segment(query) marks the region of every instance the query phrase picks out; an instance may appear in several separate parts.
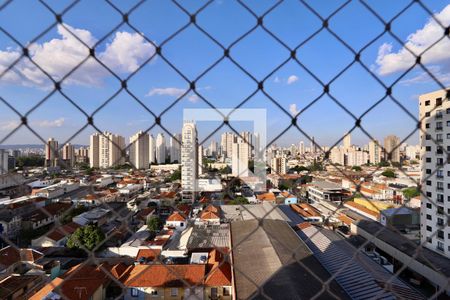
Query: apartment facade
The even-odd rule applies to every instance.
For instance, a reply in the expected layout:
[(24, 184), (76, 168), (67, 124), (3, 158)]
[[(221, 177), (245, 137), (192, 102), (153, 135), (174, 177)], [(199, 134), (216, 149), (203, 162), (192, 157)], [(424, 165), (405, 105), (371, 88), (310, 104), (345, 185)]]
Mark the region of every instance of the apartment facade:
[(397, 136), (393, 135), (390, 135), (385, 137), (384, 142), (385, 155), (385, 159), (394, 162), (400, 162), (400, 140)]
[(58, 154), (59, 150), (58, 143), (54, 138), (49, 138), (49, 139), (46, 144), (45, 149), (45, 166), (48, 167), (54, 167), (58, 166)]
[(248, 166), (250, 151), (251, 146), (242, 138), (238, 138), (235, 143), (232, 144), (232, 175), (236, 177), (247, 177), (249, 174), (248, 170)]
[(140, 131), (134, 135), (130, 138), (130, 142), (129, 155), (130, 163), (137, 169), (147, 169), (149, 166), (149, 134), (142, 132), (144, 131)]
[(445, 90), (441, 90), (419, 96), (419, 119), (422, 120), (421, 125), (420, 139), (421, 145), (421, 162), (422, 180), (421, 178), (422, 189), (426, 196), (421, 195), (421, 241), (426, 247), (450, 258), (450, 232), (449, 223), (447, 216), (450, 212), (450, 166), (448, 162), (450, 147), (450, 103)]
[(125, 140), (123, 136), (113, 134), (106, 131), (101, 134), (95, 132), (90, 138), (90, 146), (89, 150), (90, 158), (90, 166), (97, 168), (107, 168), (117, 166), (125, 163), (125, 158), (122, 152), (125, 148)]
[(183, 200), (195, 200), (195, 192), (197, 188), (198, 168), (198, 157), (197, 132), (196, 125), (192, 122), (186, 122), (183, 124), (182, 133), (181, 162), (182, 167), (181, 170), (181, 181), (183, 192)]

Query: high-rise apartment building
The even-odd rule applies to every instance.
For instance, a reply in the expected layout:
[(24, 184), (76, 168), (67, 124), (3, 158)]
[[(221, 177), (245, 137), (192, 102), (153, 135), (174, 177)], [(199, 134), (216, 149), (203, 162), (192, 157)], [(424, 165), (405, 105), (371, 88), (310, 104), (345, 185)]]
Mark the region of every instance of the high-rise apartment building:
[(195, 201), (195, 193), (197, 189), (198, 167), (198, 151), (197, 130), (194, 122), (186, 122), (183, 124), (182, 133), (181, 160), (181, 176), (182, 194), (183, 200)]
[(245, 140), (241, 138), (237, 138), (236, 142), (232, 144), (232, 175), (238, 177), (247, 177), (249, 174), (248, 166), (249, 158), (249, 154), (251, 147)]
[(90, 163), (91, 167), (104, 168), (108, 168), (117, 166), (125, 163), (125, 157), (123, 152), (125, 148), (125, 140), (123, 136), (113, 134), (106, 131), (101, 134), (97, 133), (92, 134), (90, 140)]
[(245, 132), (241, 132), (240, 135), (247, 144), (248, 142), (249, 148), (249, 158), (251, 158), (252, 154), (252, 150), (254, 146), (254, 142), (252, 133), (248, 131), (243, 131)]
[(381, 161), (382, 153), (382, 149), (377, 140), (373, 140), (369, 142), (369, 160), (371, 164), (379, 164)]
[(89, 162), (89, 148), (83, 147), (79, 147), (75, 152), (75, 161), (78, 163), (85, 163)]
[(166, 144), (164, 135), (161, 133), (159, 133), (156, 138), (156, 143), (155, 147), (156, 153), (156, 162), (159, 164), (164, 164), (166, 160)]
[(286, 164), (287, 166), (287, 160), (285, 156), (279, 156), (277, 157), (273, 157), (271, 160), (271, 173), (274, 174), (286, 174), (287, 169)]
[(384, 141), (385, 157), (386, 160), (394, 162), (400, 162), (400, 147), (399, 149), (400, 144), (400, 140), (397, 136), (393, 135), (388, 135), (390, 136), (385, 137)]
[(198, 145), (197, 158), (198, 156), (198, 173), (199, 175), (203, 174), (204, 170), (203, 165), (204, 150), (203, 145)]
[(143, 131), (140, 131), (131, 137), (130, 136), (129, 158), (130, 162), (135, 168), (140, 169), (147, 169), (149, 166), (149, 137), (148, 133), (144, 133)]
[(221, 135), (221, 142), (222, 156), (225, 158), (231, 158), (232, 156), (232, 146), (236, 141), (236, 136), (234, 133), (230, 132), (226, 132)]
[(182, 138), (181, 134), (174, 134), (174, 135), (170, 137), (170, 161), (173, 163), (180, 163), (181, 159), (181, 146)]
[(99, 142), (100, 138), (100, 134), (96, 132), (90, 136), (89, 158), (90, 167), (93, 168), (99, 168), (100, 166), (100, 147)]
[(149, 160), (150, 164), (154, 164), (156, 161), (156, 143), (154, 138), (153, 135), (150, 134), (149, 137)]
[(61, 157), (63, 162), (63, 166), (66, 167), (73, 167), (75, 163), (75, 151), (74, 146), (70, 143), (68, 143), (64, 145), (61, 152)]
[(48, 167), (54, 167), (58, 166), (59, 152), (58, 141), (57, 141), (53, 138), (49, 138), (45, 146), (45, 166)]
[(299, 144), (299, 153), (300, 155), (304, 155), (305, 153), (305, 146), (303, 141), (300, 141)]
[(210, 156), (215, 157), (217, 157), (217, 151), (218, 145), (216, 141), (212, 140), (209, 147), (209, 152)]
[(441, 90), (419, 96), (419, 120), (422, 120), (420, 136), (421, 148), (422, 189), (421, 200), (421, 241), (422, 245), (445, 256), (450, 257), (450, 228), (446, 214), (450, 213), (450, 190), (448, 187), (450, 178), (449, 174), (450, 170), (450, 164), (448, 164), (448, 156), (446, 151), (450, 148), (450, 139), (445, 138), (450, 134), (450, 113), (450, 103), (445, 90)]
[(346, 134), (343, 139), (343, 146), (344, 150), (349, 150), (351, 147), (351, 136), (350, 132)]
[(7, 174), (8, 172), (8, 162), (9, 152), (4, 149), (0, 149), (0, 175)]

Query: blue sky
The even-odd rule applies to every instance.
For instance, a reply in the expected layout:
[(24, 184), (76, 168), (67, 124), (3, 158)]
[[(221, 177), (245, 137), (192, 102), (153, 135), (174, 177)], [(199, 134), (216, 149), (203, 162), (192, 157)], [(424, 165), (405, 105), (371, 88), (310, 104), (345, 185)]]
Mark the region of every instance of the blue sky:
[[(31, 57), (58, 81), (88, 54), (87, 48), (72, 36), (70, 31), (80, 37), (85, 44), (92, 46), (100, 40), (96, 48), (96, 56), (122, 79), (153, 55), (155, 49), (128, 25), (121, 26), (105, 37), (121, 20), (122, 16), (103, 1), (81, 1), (63, 16), (64, 26), (55, 26), (30, 47)], [(161, 58), (157, 56), (128, 81), (128, 88), (134, 96), (122, 91), (93, 117), (99, 129), (121, 134), (127, 138), (139, 130), (152, 127), (154, 119), (147, 109), (159, 115), (190, 87), (188, 83)], [(130, 24), (156, 45), (162, 45), (163, 56), (189, 79), (195, 79), (222, 56), (223, 50), (192, 25), (166, 43), (162, 42), (190, 21), (188, 16), (170, 1), (147, 1), (130, 14)], [(196, 82), (197, 92), (216, 107), (229, 108), (236, 106), (256, 91), (257, 84), (228, 59), (224, 59)], [(294, 61), (290, 61), (265, 80), (265, 90), (289, 114), (297, 113), (322, 94), (323, 87)], [(62, 91), (90, 115), (120, 88), (120, 82), (96, 61), (90, 60), (64, 80)], [(289, 57), (289, 52), (260, 27), (231, 48), (230, 56), (258, 80), (262, 80)], [(0, 79), (0, 95), (23, 115), (51, 91), (51, 82), (29, 61), (23, 59)], [(297, 59), (323, 82), (328, 82), (353, 60), (353, 54), (325, 29), (297, 50)], [(28, 115), (29, 124), (45, 139), (51, 136), (63, 142), (67, 140), (86, 123), (86, 117), (58, 92)], [(214, 1), (197, 16), (197, 23), (226, 48), (255, 25), (256, 19), (239, 4), (231, 0)], [(289, 47), (296, 47), (323, 24), (300, 1), (286, 0), (264, 17), (264, 25)], [(320, 144), (332, 145), (353, 126), (354, 120), (327, 96), (323, 97), (299, 116), (299, 126)], [(358, 117), (382, 97), (386, 91), (359, 64), (355, 64), (330, 85), (331, 94)], [(54, 16), (38, 1), (14, 1), (0, 12), (0, 26), (23, 44), (27, 44), (54, 22)], [(353, 1), (330, 19), (329, 27), (350, 46), (357, 51), (383, 32), (385, 26), (358, 1)], [(390, 34), (384, 34), (363, 51), (361, 61), (386, 84), (391, 84), (410, 66), (412, 58)], [(392, 24), (392, 31), (413, 49), (419, 51), (442, 37), (443, 31), (418, 4), (414, 4)], [(416, 123), (389, 99), (364, 116), (362, 126), (380, 141), (385, 135), (396, 134), (404, 139), (413, 129)], [(394, 87), (392, 95), (414, 115), (418, 115), (417, 95), (440, 88), (417, 66)], [(260, 92), (256, 92), (242, 108), (267, 108), (268, 140), (272, 140), (290, 124), (290, 117)], [(430, 71), (446, 85), (450, 82), (450, 56), (449, 39), (446, 38), (434, 46), (423, 59)], [(181, 132), (183, 108), (210, 108), (200, 98), (190, 92), (162, 116), (162, 125), (172, 132)], [(21, 48), (6, 35), (0, 32), (0, 74), (16, 59)], [(366, 2), (385, 20), (392, 18), (411, 1), (372, 0)], [(20, 123), (20, 117), (0, 102), (0, 141)], [(450, 1), (432, 0), (423, 2), (446, 27), (450, 24)], [(40, 142), (23, 126), (2, 144), (19, 144)], [(325, 18), (345, 1), (306, 1)], [(306, 138), (292, 128), (275, 143), (286, 146)], [(244, 1), (258, 15), (263, 14), (275, 1)], [(72, 143), (87, 144), (89, 135), (96, 129), (88, 127), (73, 139)], [(56, 12), (62, 11), (71, 1), (45, 1)], [(201, 1), (179, 1), (188, 11), (193, 12), (201, 5)], [(200, 136), (205, 137), (216, 125), (210, 123), (199, 125)], [(368, 138), (356, 130), (352, 141), (357, 144), (367, 143)], [(114, 1), (123, 12), (134, 6), (134, 1)], [(418, 143), (417, 131), (408, 142)], [(246, 124), (235, 124), (237, 131), (246, 128)], [(143, 108), (132, 97), (137, 97), (148, 109)], [(156, 126), (151, 132), (157, 133), (162, 130)]]

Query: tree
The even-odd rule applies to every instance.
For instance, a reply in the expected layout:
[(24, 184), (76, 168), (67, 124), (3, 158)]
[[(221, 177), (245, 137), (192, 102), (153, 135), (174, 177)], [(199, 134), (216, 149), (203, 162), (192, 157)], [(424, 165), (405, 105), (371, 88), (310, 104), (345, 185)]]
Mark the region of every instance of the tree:
[(228, 166), (225, 167), (221, 169), (220, 168), (220, 173), (223, 174), (230, 174), (232, 171), (230, 167)]
[(418, 187), (411, 187), (403, 190), (402, 192), (405, 198), (410, 199), (420, 195), (420, 193), (419, 189), (416, 188)]
[(383, 171), (381, 175), (382, 175), (389, 178), (394, 178), (396, 177), (395, 172), (391, 169), (386, 169), (388, 170)]
[(147, 224), (147, 228), (150, 232), (154, 234), (159, 230), (161, 229), (162, 223), (159, 217), (155, 216), (152, 216), (148, 219)]
[(283, 182), (282, 184), (281, 182), (278, 186), (278, 189), (281, 190), (288, 190), (289, 188), (288, 184), (287, 184)]
[(235, 198), (234, 199), (229, 201), (229, 204), (234, 205), (238, 205), (249, 204), (249, 203), (248, 199), (242, 196), (239, 196)]
[(70, 248), (86, 248), (87, 250), (91, 250), (95, 249), (98, 245), (104, 241), (105, 237), (104, 233), (96, 226), (92, 225), (88, 225), (83, 227), (78, 228), (69, 238), (66, 245)]
[(170, 177), (170, 181), (174, 181), (182, 179), (181, 178), (181, 170), (179, 167), (179, 169), (174, 171)]
[(309, 170), (307, 167), (303, 166), (298, 166), (298, 165), (294, 167), (289, 170), (289, 172), (295, 172), (299, 173), (305, 171), (309, 171)]
[(385, 161), (380, 161), (382, 162), (378, 163), (378, 166), (381, 167), (386, 167), (390, 166), (389, 162)]
[(309, 167), (309, 169), (311, 172), (318, 171), (323, 171), (324, 169), (324, 168), (322, 164), (322, 163), (314, 161), (313, 164), (312, 163)]
[(42, 156), (36, 155), (31, 155), (29, 156), (24, 156), (18, 157), (16, 161), (16, 165), (21, 169), (24, 167), (39, 167), (44, 166), (45, 160), (46, 159)]
[(353, 170), (357, 172), (363, 171), (361, 170), (363, 169), (359, 166), (353, 166), (352, 169)]
[(78, 206), (73, 208), (66, 213), (62, 218), (61, 222), (64, 224), (71, 222), (73, 217), (78, 215), (89, 210), (84, 206), (80, 205)]

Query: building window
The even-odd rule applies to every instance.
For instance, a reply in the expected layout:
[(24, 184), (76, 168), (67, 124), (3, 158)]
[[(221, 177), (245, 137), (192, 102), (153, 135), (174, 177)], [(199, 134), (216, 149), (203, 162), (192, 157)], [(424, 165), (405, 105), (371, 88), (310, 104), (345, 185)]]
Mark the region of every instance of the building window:
[(426, 112), (425, 115), (425, 117), (430, 117), (430, 112)]
[(429, 127), (430, 129), (430, 123), (426, 123), (425, 127), (428, 129)]
[(446, 111), (447, 114), (450, 114), (450, 108), (447, 108)]
[[(431, 169), (426, 169), (426, 174), (431, 174)], [(450, 172), (450, 171), (449, 170), (449, 172)]]
[(433, 208), (432, 207), (432, 204), (430, 203), (426, 203), (426, 207), (429, 209)]
[(430, 232), (432, 232), (432, 227), (430, 226), (426, 226), (426, 230)]
[(156, 290), (151, 290), (150, 293), (150, 295), (155, 296), (157, 296), (158, 295), (158, 291)]
[(426, 134), (425, 137), (426, 140), (431, 140), (431, 135), (430, 134)]
[(430, 100), (426, 100), (425, 102), (425, 106), (430, 106)]
[(446, 137), (448, 139), (450, 139), (450, 134), (447, 134)]
[(432, 238), (427, 237), (427, 241), (428, 243), (432, 243)]
[(218, 289), (216, 288), (211, 288), (211, 299), (218, 299)]
[(431, 161), (432, 161), (430, 157), (427, 157), (426, 160), (427, 163), (431, 163)]
[(134, 297), (138, 297), (138, 290), (134, 288), (131, 288), (131, 296)]
[(426, 196), (430, 198), (432, 197), (432, 193), (430, 192), (426, 192)]
[(171, 288), (171, 293), (170, 291), (171, 297), (177, 297), (178, 295), (178, 288)]
[(230, 288), (228, 287), (224, 287), (223, 290), (223, 296), (230, 296)]
[(427, 152), (430, 152), (431, 150), (431, 146), (426, 146), (426, 148), (425, 148)]
[(436, 106), (441, 106), (442, 104), (442, 98), (437, 98), (436, 101)]
[(439, 241), (437, 243), (437, 250), (444, 251), (444, 243), (443, 243)]
[(426, 216), (427, 221), (428, 220), (432, 220), (432, 216), (428, 214)]
[(431, 180), (427, 180), (426, 183), (427, 186), (431, 186), (432, 184)]
[[(441, 218), (437, 218), (437, 225), (440, 226), (444, 226), (444, 220)], [(443, 232), (442, 234), (442, 239), (443, 237)]]
[(444, 195), (442, 194), (437, 194), (437, 202), (442, 202), (440, 203), (444, 202)]

